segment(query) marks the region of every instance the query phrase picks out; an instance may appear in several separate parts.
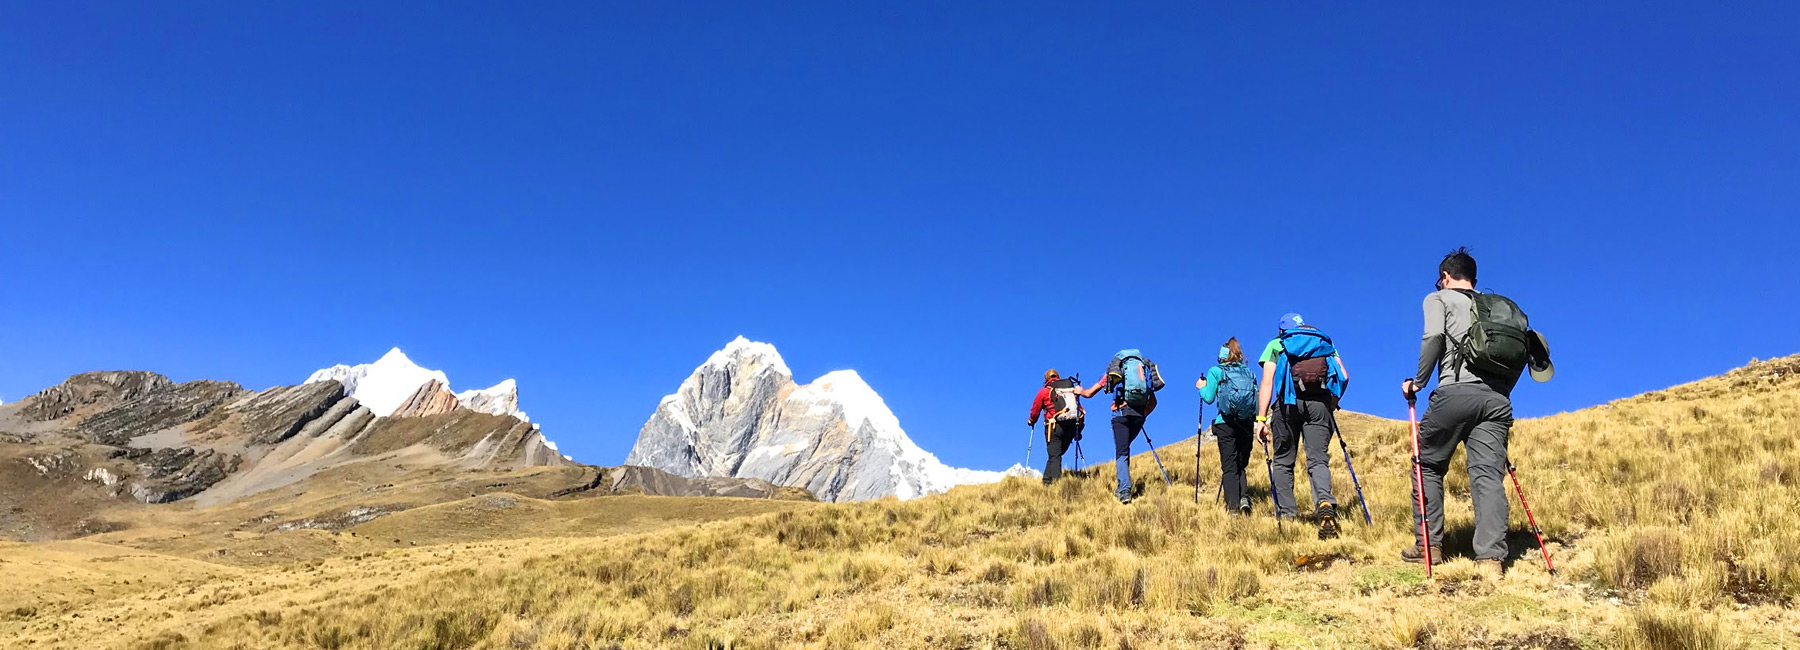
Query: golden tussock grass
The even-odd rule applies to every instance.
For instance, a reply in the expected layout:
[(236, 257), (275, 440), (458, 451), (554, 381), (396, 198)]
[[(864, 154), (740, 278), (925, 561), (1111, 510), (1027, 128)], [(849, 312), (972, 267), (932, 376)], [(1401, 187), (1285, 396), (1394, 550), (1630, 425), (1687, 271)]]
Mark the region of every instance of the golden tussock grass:
[[(1177, 485), (1165, 487), (1148, 453), (1132, 463), (1145, 495), (1127, 507), (1112, 500), (1112, 465), (1098, 465), (1050, 487), (1019, 478), (916, 500), (794, 507), (768, 514), (612, 537), (520, 539), (411, 548), (212, 576), (91, 601), (80, 611), (15, 617), (0, 633), (10, 647), (94, 646), (96, 639), (141, 648), (1269, 648), (1800, 648), (1800, 534), (1792, 514), (1800, 504), (1800, 357), (1789, 357), (1716, 378), (1572, 413), (1518, 423), (1511, 451), (1561, 573), (1550, 577), (1514, 500), (1511, 562), (1504, 573), (1467, 560), (1472, 518), (1460, 459), (1448, 477), (1448, 560), (1431, 580), (1396, 556), (1413, 541), (1406, 423), (1348, 414), (1341, 417), (1375, 524), (1365, 527), (1340, 456), (1332, 461), (1345, 521), (1342, 539), (1317, 541), (1310, 526), (1289, 523), (1280, 531), (1269, 515), (1261, 453), (1250, 465), (1257, 517), (1233, 517), (1211, 502), (1217, 474), (1216, 451), (1201, 450), (1202, 503), (1193, 503), (1194, 440), (1160, 449)], [(1159, 438), (1190, 426), (1160, 415), (1150, 425)]]

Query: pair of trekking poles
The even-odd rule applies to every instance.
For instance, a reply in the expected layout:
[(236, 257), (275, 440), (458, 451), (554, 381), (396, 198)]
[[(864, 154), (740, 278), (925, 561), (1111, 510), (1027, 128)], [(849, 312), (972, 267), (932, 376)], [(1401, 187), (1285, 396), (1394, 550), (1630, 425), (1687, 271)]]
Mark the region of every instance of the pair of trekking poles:
[[(1405, 395), (1408, 405), (1412, 447), (1412, 457), (1416, 514), (1419, 538), (1428, 579), (1433, 575), (1432, 547), (1428, 527), (1428, 515), (1424, 497), (1421, 446), (1419, 436), (1419, 423), (1416, 410), (1416, 394), (1410, 393)], [(1516, 466), (1509, 461), (1507, 470), (1521, 504), (1526, 513), (1531, 530), (1536, 538), (1548, 572), (1554, 576), (1556, 571), (1543, 539), (1541, 531), (1524, 493), (1516, 472)]]

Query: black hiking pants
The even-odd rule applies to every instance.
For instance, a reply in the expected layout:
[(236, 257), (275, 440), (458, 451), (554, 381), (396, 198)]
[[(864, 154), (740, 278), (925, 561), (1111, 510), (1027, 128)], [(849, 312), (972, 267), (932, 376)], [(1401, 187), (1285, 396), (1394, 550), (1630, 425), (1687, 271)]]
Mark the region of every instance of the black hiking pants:
[(1298, 517), (1298, 502), (1295, 497), (1295, 467), (1301, 447), (1305, 449), (1307, 473), (1313, 499), (1307, 505), (1323, 503), (1337, 504), (1332, 492), (1330, 468), (1331, 408), (1327, 400), (1299, 398), (1294, 405), (1282, 406), (1276, 409), (1271, 418), (1275, 475), (1273, 489), (1277, 497), (1279, 517)]
[(1253, 436), (1253, 420), (1246, 418), (1228, 418), (1214, 424), (1212, 430), (1217, 441), (1220, 457), (1224, 504), (1227, 510), (1236, 511), (1240, 506), (1248, 505), (1246, 469), (1250, 460)]
[[(1508, 463), (1508, 440), (1513, 418), (1511, 400), (1483, 383), (1438, 385), (1430, 395), (1428, 408), (1420, 422), (1421, 467), (1427, 516), (1433, 548), (1442, 548), (1443, 528), (1444, 477), (1458, 443), (1466, 445), (1469, 486), (1475, 517), (1473, 552), (1476, 559), (1505, 560), (1509, 554), (1505, 537), (1508, 526), (1509, 504), (1505, 485)], [(1417, 536), (1416, 519), (1413, 531)]]
[(1084, 426), (1084, 420), (1077, 420), (1069, 422), (1060, 422), (1053, 419), (1046, 422), (1046, 448), (1048, 455), (1043, 472), (1043, 482), (1047, 485), (1060, 478), (1062, 471), (1062, 456), (1073, 447)]

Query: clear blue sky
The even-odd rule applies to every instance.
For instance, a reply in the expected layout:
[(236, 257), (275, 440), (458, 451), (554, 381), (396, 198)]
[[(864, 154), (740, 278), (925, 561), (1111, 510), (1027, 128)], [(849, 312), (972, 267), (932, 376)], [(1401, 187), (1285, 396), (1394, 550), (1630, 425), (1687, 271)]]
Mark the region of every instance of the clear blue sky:
[(1800, 236), (1800, 6), (1790, 4), (1447, 7), (1439, 3), (1181, 3), (1136, 7), (924, 3), (88, 3), (6, 2), (0, 13), (0, 398), (13, 401), (80, 371), (125, 368), (263, 387), (300, 381), (318, 366), (371, 361), (396, 344), (464, 389), (517, 377), (525, 408), (579, 461), (619, 463), (658, 400), (736, 334), (776, 344), (803, 381), (840, 367), (862, 372), (921, 444), (955, 465), (1000, 469), (1021, 460), (1026, 408), (1046, 366), (1096, 377), (1117, 348), (1142, 347), (1172, 381), (1150, 433), (1168, 443), (1194, 430), (1193, 380), (1229, 334), (1263, 343), (1283, 311), (1297, 310), (1335, 335), (1354, 379), (1346, 408), (1403, 417), (1395, 385), (1415, 367), (1423, 297), (1447, 248), (1474, 246), (1484, 286), (1517, 298), (1553, 345), (1560, 375), (1514, 395), (1521, 415), (1570, 410), (1718, 373), (1751, 360), (1800, 352), (1793, 249)]

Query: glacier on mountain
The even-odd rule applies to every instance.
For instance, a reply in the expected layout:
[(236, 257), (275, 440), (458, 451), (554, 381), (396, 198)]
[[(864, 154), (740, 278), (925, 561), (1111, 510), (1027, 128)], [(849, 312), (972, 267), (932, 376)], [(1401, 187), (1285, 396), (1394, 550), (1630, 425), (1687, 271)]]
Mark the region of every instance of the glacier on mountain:
[[(373, 363), (353, 366), (342, 364), (314, 371), (305, 383), (335, 380), (343, 384), (348, 395), (355, 398), (377, 416), (387, 417), (397, 415), (421, 390), (449, 392), (450, 383), (444, 371), (425, 369), (416, 364), (396, 346)], [(515, 380), (509, 378), (491, 387), (454, 393), (455, 406), (493, 415), (511, 416), (529, 424), (528, 415), (518, 408), (518, 392)], [(450, 394), (443, 394), (441, 402), (434, 402), (436, 409), (449, 408)], [(555, 452), (556, 445), (546, 438), (545, 445)], [(437, 387), (429, 387), (435, 381)]]
[(1004, 478), (1005, 473), (949, 467), (912, 441), (879, 394), (853, 370), (835, 370), (806, 385), (796, 384), (787, 365), (772, 345), (738, 337), (706, 360), (670, 395), (664, 398), (642, 430), (625, 464), (650, 466), (686, 477), (715, 476), (765, 479), (776, 484), (806, 488), (825, 501), (863, 500), (890, 496), (907, 499), (945, 491), (957, 485), (993, 482)]

